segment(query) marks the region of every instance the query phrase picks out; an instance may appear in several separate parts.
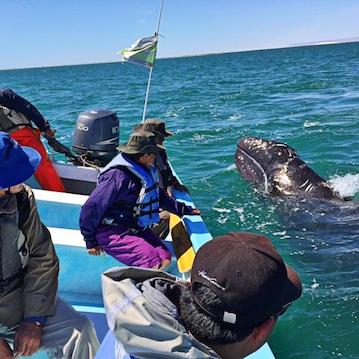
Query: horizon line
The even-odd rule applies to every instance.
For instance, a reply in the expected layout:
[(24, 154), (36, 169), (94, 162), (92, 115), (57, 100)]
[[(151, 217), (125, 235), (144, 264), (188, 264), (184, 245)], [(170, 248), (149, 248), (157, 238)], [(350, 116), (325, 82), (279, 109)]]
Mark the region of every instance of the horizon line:
[[(349, 40), (345, 41), (336, 40), (324, 42), (325, 41), (319, 41), (314, 43), (300, 44), (295, 44), (287, 46), (268, 48), (263, 48), (246, 50), (242, 50), (219, 52), (211, 53), (193, 54), (174, 56), (164, 57), (160, 57), (155, 60), (173, 59), (193, 57), (208, 56), (220, 55), (240, 53), (260, 51), (274, 50), (278, 50), (292, 48), (310, 47), (319, 46), (328, 46), (344, 44), (355, 43), (359, 42), (359, 39)], [(119, 60), (117, 61), (102, 62), (84, 63), (67, 64), (59, 65), (50, 65), (38, 66), (24, 67), (14, 68), (0, 69), (0, 71), (28, 70), (31, 69), (55, 68), (59, 67), (76, 66), (96, 65), (105, 64), (111, 64), (120, 63), (121, 61)]]

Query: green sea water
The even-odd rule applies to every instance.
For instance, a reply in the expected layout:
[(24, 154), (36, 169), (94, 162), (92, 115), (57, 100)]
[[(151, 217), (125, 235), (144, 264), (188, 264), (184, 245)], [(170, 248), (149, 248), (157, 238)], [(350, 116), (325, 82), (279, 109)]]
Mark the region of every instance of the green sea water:
[[(339, 207), (315, 202), (296, 203), (276, 200), (263, 196), (240, 177), (233, 163), (237, 140), (245, 136), (255, 136), (282, 141), (294, 147), (308, 164), (322, 176), (328, 179), (341, 194), (359, 199), (359, 43), (337, 45), (283, 49), (158, 60), (154, 71), (148, 108), (148, 117), (157, 117), (166, 121), (168, 127), (177, 134), (165, 142), (170, 159), (179, 176), (189, 188), (194, 201), (202, 211), (205, 222), (214, 236), (230, 231), (252, 231), (264, 234), (271, 238), (288, 263), (300, 273), (304, 289), (303, 297), (295, 303), (280, 320), (270, 341), (270, 345), (277, 358), (359, 358), (359, 204), (354, 200)], [(71, 145), (71, 135), (77, 115), (82, 111), (92, 108), (102, 108), (116, 111), (120, 120), (120, 139), (124, 142), (131, 130), (141, 119), (148, 72), (144, 68), (128, 64), (113, 63), (91, 65), (0, 71), (0, 87), (10, 87), (36, 105), (57, 130), (58, 138), (67, 145)]]

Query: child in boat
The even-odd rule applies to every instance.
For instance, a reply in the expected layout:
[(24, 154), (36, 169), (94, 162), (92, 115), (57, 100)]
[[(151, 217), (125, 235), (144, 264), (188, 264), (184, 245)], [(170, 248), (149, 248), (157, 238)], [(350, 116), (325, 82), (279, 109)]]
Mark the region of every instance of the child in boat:
[(169, 265), (171, 258), (171, 253), (164, 243), (151, 231), (151, 227), (159, 221), (159, 207), (163, 208), (180, 216), (187, 214), (200, 215), (200, 211), (170, 198), (158, 184), (158, 170), (153, 166), (156, 155), (163, 147), (155, 143), (155, 136), (149, 132), (136, 132), (131, 134), (127, 143), (119, 147), (120, 152), (100, 173), (97, 186), (81, 209), (80, 220), (80, 228), (85, 240), (89, 254), (98, 255), (103, 251), (127, 265), (149, 268), (165, 268)]

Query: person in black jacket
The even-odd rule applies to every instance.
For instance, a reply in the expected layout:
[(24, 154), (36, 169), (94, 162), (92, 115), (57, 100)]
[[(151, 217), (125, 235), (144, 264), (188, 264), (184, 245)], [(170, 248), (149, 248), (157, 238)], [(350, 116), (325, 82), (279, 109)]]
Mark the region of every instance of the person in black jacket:
[[(160, 186), (166, 190), (167, 193), (171, 198), (172, 194), (172, 188), (185, 192), (189, 193), (188, 189), (183, 185), (173, 173), (171, 167), (169, 163), (167, 154), (165, 150), (160, 150), (156, 158), (155, 163), (160, 173)], [(165, 128), (165, 122), (157, 119), (146, 119), (143, 124), (136, 125), (134, 128), (134, 131), (146, 131), (151, 132), (155, 135), (155, 139), (158, 145), (162, 145), (166, 137), (172, 136), (174, 134), (172, 132)]]
[[(15, 139), (20, 145), (31, 147), (37, 150), (41, 156), (41, 162), (37, 170), (34, 175), (37, 180), (43, 189), (61, 192), (65, 192), (65, 188), (52, 163), (48, 156), (45, 148), (40, 139), (42, 133), (44, 137), (49, 139), (54, 138), (55, 132), (51, 127), (49, 123), (35, 107), (29, 102), (8, 88), (0, 88), (0, 130), (9, 133), (11, 137)], [(32, 127), (33, 122), (38, 128)]]

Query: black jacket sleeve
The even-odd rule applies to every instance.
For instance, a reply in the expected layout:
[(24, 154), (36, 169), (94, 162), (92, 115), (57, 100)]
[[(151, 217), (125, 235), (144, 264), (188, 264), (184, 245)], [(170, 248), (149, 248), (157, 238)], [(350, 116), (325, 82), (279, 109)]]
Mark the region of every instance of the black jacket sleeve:
[(3, 88), (5, 89), (0, 89), (0, 105), (1, 105), (17, 112), (21, 113), (34, 123), (41, 131), (45, 131), (46, 129), (50, 128), (50, 124), (35, 107), (29, 102), (25, 99), (15, 93), (15, 92), (8, 88)]
[(168, 158), (166, 153), (163, 149), (161, 152), (160, 150), (158, 154), (156, 157), (156, 165), (160, 173), (161, 178), (162, 180), (162, 184), (163, 188), (166, 188), (172, 185), (176, 182), (178, 182), (177, 178), (174, 175), (168, 162)]

